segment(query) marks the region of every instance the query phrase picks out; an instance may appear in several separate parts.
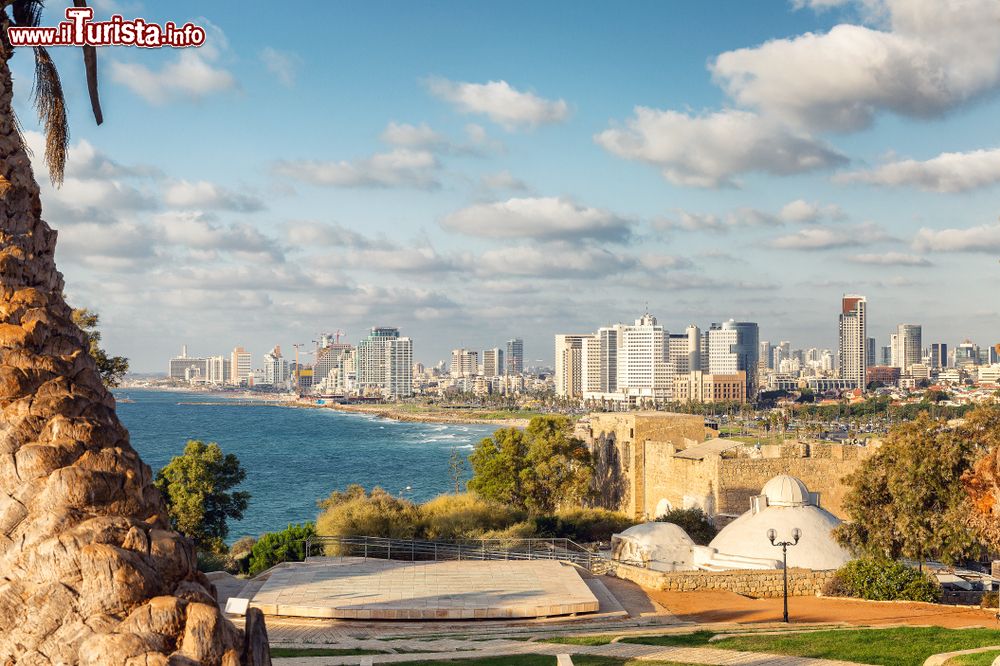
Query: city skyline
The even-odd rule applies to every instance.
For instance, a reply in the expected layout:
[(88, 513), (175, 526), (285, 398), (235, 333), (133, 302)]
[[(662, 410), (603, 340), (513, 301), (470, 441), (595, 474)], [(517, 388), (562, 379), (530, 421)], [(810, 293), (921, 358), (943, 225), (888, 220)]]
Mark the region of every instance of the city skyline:
[[(983, 295), (1000, 290), (1000, 230), (994, 196), (1000, 180), (1000, 130), (992, 120), (1000, 108), (1000, 39), (992, 29), (1000, 9), (985, 0), (967, 3), (960, 12), (935, 1), (802, 1), (686, 5), (644, 2), (622, 7), (553, 3), (512, 3), (502, 12), (458, 2), (427, 7), (336, 3), (312, 6), (296, 31), (277, 35), (253, 19), (266, 5), (212, 6), (190, 2), (127, 7), (153, 21), (194, 21), (208, 28), (206, 46), (182, 52), (106, 49), (101, 93), (107, 122), (91, 127), (80, 60), (69, 49), (52, 49), (66, 87), (72, 135), (63, 189), (42, 184), (43, 216), (60, 234), (58, 254), (70, 303), (100, 312), (106, 347), (132, 360), (134, 370), (153, 373), (184, 341), (200, 353), (218, 353), (239, 342), (258, 355), (275, 344), (308, 343), (301, 332), (344, 328), (356, 342), (371, 325), (396, 325), (413, 337), (418, 361), (437, 362), (457, 346), (485, 350), (523, 336), (528, 359), (548, 358), (552, 334), (629, 321), (647, 304), (669, 331), (731, 319), (760, 322), (762, 340), (835, 349), (838, 330), (829, 313), (843, 293), (865, 293), (872, 305), (867, 329), (880, 343), (900, 322), (920, 322), (924, 341), (995, 343), (1000, 313)], [(40, 133), (25, 89), (14, 97), (42, 181)], [(12, 63), (19, 88), (31, 82), (29, 58)], [(55, 10), (47, 8), (42, 24), (56, 23)]]

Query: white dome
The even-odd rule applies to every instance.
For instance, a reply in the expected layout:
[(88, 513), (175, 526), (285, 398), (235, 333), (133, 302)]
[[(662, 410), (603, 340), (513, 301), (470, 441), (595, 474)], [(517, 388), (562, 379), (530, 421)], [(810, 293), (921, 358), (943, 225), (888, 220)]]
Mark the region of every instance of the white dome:
[(842, 522), (834, 515), (818, 507), (810, 505), (778, 506), (765, 507), (757, 513), (748, 511), (721, 530), (710, 545), (722, 555), (781, 560), (781, 548), (771, 544), (767, 535), (769, 528), (777, 531), (777, 541), (791, 541), (794, 527), (802, 530), (798, 544), (788, 547), (788, 566), (822, 570), (837, 569), (851, 559), (850, 553), (839, 545), (830, 532)]
[(691, 568), (692, 549), (694, 542), (681, 527), (673, 523), (657, 522), (646, 522), (631, 527), (612, 537), (612, 558), (623, 562), (640, 563), (653, 570), (674, 570)]
[(786, 474), (782, 474), (770, 479), (763, 487), (762, 494), (766, 496), (768, 506), (782, 506), (786, 507), (803, 506), (812, 504), (809, 490), (801, 480)]

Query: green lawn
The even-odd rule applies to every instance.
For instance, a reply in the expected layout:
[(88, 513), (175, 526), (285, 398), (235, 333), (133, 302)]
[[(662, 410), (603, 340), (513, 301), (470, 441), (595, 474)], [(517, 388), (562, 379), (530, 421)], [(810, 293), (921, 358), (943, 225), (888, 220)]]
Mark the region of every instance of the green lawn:
[[(837, 659), (881, 666), (921, 666), (928, 656), (942, 652), (1000, 644), (1000, 631), (985, 629), (971, 629), (957, 630), (934, 627), (901, 627), (884, 629), (830, 630), (787, 634), (739, 636), (713, 641), (710, 645), (717, 648), (819, 658)], [(707, 645), (712, 632), (697, 632), (689, 635), (639, 636), (625, 638), (623, 642), (657, 645)]]
[(947, 661), (945, 666), (991, 666), (994, 660), (1000, 656), (1000, 651), (989, 651), (987, 652), (979, 653), (955, 657)]

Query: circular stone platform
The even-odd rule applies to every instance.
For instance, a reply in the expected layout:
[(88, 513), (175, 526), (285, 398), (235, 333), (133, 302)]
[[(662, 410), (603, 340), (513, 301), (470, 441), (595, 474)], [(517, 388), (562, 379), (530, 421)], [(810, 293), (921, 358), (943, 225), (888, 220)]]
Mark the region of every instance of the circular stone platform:
[(593, 612), (598, 611), (598, 600), (573, 566), (554, 561), (477, 561), (405, 562), (358, 558), (319, 557), (276, 570), (248, 603), (267, 615), (368, 620), (415, 620), (529, 618)]

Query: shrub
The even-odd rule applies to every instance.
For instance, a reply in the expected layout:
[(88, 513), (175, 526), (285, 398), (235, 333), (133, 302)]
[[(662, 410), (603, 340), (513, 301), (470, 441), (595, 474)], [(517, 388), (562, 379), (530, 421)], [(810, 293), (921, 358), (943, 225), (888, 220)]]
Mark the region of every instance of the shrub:
[(537, 516), (532, 519), (535, 525), (535, 537), (566, 538), (580, 543), (609, 542), (613, 534), (633, 526), (635, 522), (622, 513), (598, 508), (577, 508), (560, 511), (553, 515)]
[(986, 591), (980, 601), (980, 607), (987, 608), (996, 609), (1000, 600), (1000, 592), (996, 591)]
[(197, 549), (196, 553), (197, 557), (197, 566), (198, 570), (204, 573), (219, 571), (228, 571), (228, 560), (227, 555), (223, 552), (212, 551), (210, 550)]
[(472, 493), (464, 493), (455, 495), (441, 495), (419, 506), (420, 521), (419, 538), (434, 540), (451, 540), (467, 538), (483, 538), (486, 533), (505, 530), (525, 519), (524, 513), (498, 503), (485, 500)]
[(673, 523), (681, 527), (696, 544), (704, 546), (708, 545), (716, 535), (718, 531), (705, 513), (700, 508), (691, 508), (687, 509), (672, 509), (666, 514), (656, 518), (657, 522)]
[(335, 491), (326, 499), (318, 503), (322, 510), (316, 522), (316, 528), (319, 534), (338, 537), (371, 536), (400, 539), (410, 539), (418, 537), (420, 517), (418, 508), (410, 501), (395, 497), (379, 487), (374, 487), (369, 494), (360, 485), (352, 484), (343, 492)]
[(930, 602), (939, 601), (941, 594), (940, 587), (934, 578), (911, 567), (896, 561), (864, 558), (850, 561), (838, 570), (833, 578), (827, 585), (824, 592), (831, 596), (844, 596), (875, 600), (904, 600)]
[(313, 523), (295, 524), (289, 524), (287, 528), (279, 532), (266, 533), (259, 538), (253, 546), (249, 559), (249, 574), (253, 576), (281, 562), (290, 561), (303, 561), (306, 555), (305, 548), (305, 539), (317, 535)]
[(256, 541), (253, 537), (248, 536), (238, 539), (229, 549), (227, 559), (227, 570), (231, 573), (246, 573), (249, 567), (249, 560)]

